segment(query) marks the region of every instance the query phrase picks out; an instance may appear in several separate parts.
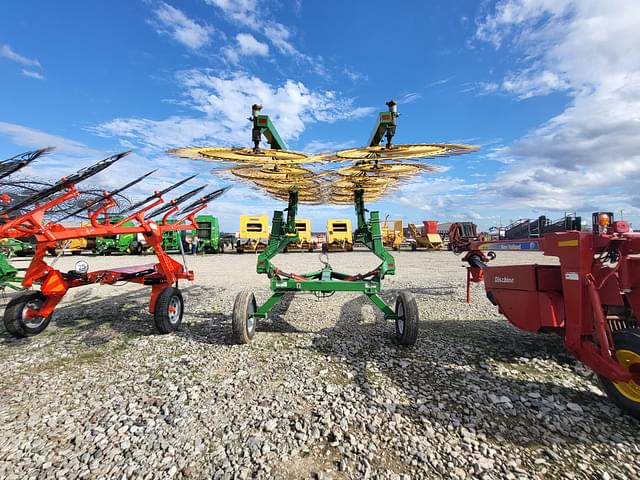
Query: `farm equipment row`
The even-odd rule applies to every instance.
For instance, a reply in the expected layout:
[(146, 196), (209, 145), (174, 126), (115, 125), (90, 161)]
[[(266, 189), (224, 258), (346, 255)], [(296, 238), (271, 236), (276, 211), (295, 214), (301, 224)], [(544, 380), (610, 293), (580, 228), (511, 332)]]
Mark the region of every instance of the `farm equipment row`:
[[(39, 284), (40, 290), (20, 293), (9, 302), (4, 312), (4, 325), (10, 333), (19, 337), (34, 335), (44, 330), (50, 322), (52, 313), (69, 289), (92, 284), (114, 285), (125, 281), (152, 287), (148, 311), (154, 315), (155, 326), (160, 332), (167, 333), (178, 328), (182, 320), (184, 304), (178, 285), (179, 280), (193, 280), (195, 275), (182, 264), (172, 259), (162, 248), (163, 233), (172, 231), (197, 230), (196, 214), (226, 190), (220, 189), (206, 194), (186, 206), (181, 204), (196, 195), (186, 194), (167, 202), (162, 197), (192, 178), (180, 181), (161, 191), (157, 191), (142, 201), (121, 212), (117, 220), (109, 214), (118, 208), (115, 192), (104, 192), (99, 201), (92, 201), (87, 209), (88, 223), (77, 227), (67, 227), (58, 222), (46, 220), (46, 215), (80, 196), (77, 184), (101, 172), (126, 156), (126, 152), (105, 159), (28, 196), (13, 199), (4, 196), (4, 205), (0, 210), (0, 238), (11, 239), (27, 236), (35, 238), (35, 252), (21, 282), (25, 289)], [(78, 262), (75, 270), (63, 272), (46, 262), (46, 252), (60, 243), (75, 239), (115, 236), (124, 234), (141, 235), (157, 256), (157, 263), (128, 267), (89, 271), (87, 262)], [(128, 184), (126, 189), (143, 180), (148, 174)], [(177, 218), (172, 224), (166, 221), (173, 214)], [(198, 188), (197, 194), (204, 188)]]
[[(213, 172), (247, 182), (270, 196), (287, 202), (287, 209), (274, 211), (270, 233), (266, 218), (247, 216), (240, 233), (248, 242), (236, 244), (236, 249), (261, 248), (255, 271), (268, 276), (272, 295), (261, 305), (249, 289), (238, 293), (232, 310), (232, 336), (237, 343), (248, 343), (254, 338), (258, 321), (263, 320), (287, 293), (312, 293), (320, 299), (341, 291), (362, 292), (394, 324), (398, 344), (412, 346), (418, 337), (419, 311), (410, 291), (400, 291), (392, 308), (381, 296), (383, 278), (396, 272), (395, 260), (385, 247), (398, 248), (410, 239), (412, 247), (443, 248), (437, 223), (425, 221), (421, 229), (410, 224), (408, 236), (398, 221), (382, 221), (377, 210), (366, 216), (365, 202), (376, 200), (412, 176), (436, 171), (435, 166), (418, 161), (433, 156), (464, 154), (475, 148), (462, 145), (446, 144), (394, 145), (398, 107), (392, 100), (387, 111), (380, 113), (368, 146), (315, 157), (287, 150), (270, 119), (255, 104), (251, 115), (253, 148), (188, 148), (169, 152), (179, 157), (235, 164)], [(569, 352), (601, 377), (605, 393), (622, 408), (640, 419), (640, 233), (632, 233), (627, 222), (615, 221), (611, 212), (599, 212), (593, 215), (593, 232), (566, 229), (552, 222), (537, 220), (537, 236), (504, 240), (483, 239), (472, 222), (453, 223), (447, 234), (450, 249), (467, 263), (467, 302), (472, 283), (484, 281), (487, 297), (512, 324), (525, 331), (559, 334)], [(171, 332), (181, 325), (185, 305), (177, 281), (195, 279), (184, 260), (184, 245), (188, 230), (206, 237), (196, 215), (226, 190), (220, 189), (199, 197), (205, 187), (198, 187), (166, 203), (162, 196), (193, 178), (183, 180), (132, 205), (120, 206), (117, 195), (152, 173), (146, 175), (113, 192), (104, 193), (70, 215), (86, 211), (87, 224), (71, 228), (44, 218), (49, 214), (67, 212), (62, 206), (82, 195), (75, 186), (125, 157), (125, 153), (104, 160), (50, 185), (17, 195), (8, 193), (10, 183), (0, 183), (0, 201), (0, 239), (9, 242), (28, 237), (35, 238), (35, 253), (22, 278), (0, 252), (0, 281), (3, 286), (41, 287), (36, 291), (20, 292), (5, 308), (4, 323), (9, 332), (17, 336), (35, 335), (46, 328), (56, 307), (69, 289), (87, 285), (130, 282), (151, 287), (149, 309), (159, 332)], [(150, 247), (158, 262), (138, 266), (90, 271), (86, 262), (78, 262), (75, 269), (64, 273), (45, 261), (46, 251), (72, 239), (107, 238), (125, 235)], [(326, 251), (320, 256), (321, 268), (308, 273), (285, 272), (271, 262), (276, 255), (290, 248), (313, 248), (308, 222), (296, 218), (299, 204), (354, 204), (357, 221), (354, 234), (349, 220), (334, 220), (327, 225)], [(381, 262), (370, 272), (350, 274), (332, 270), (327, 252), (335, 248), (350, 250), (355, 243), (365, 245)], [(559, 259), (559, 265), (488, 266), (498, 251), (539, 251)], [(0, 181), (16, 172), (46, 152), (38, 151), (0, 163)], [(183, 253), (182, 265), (167, 254), (168, 247)], [(330, 168), (319, 172), (306, 166), (317, 162)], [(263, 134), (272, 148), (259, 148)], [(340, 162), (348, 165), (330, 169)], [(175, 241), (171, 247), (165, 238)]]
[[(59, 243), (48, 251), (52, 255), (57, 255), (61, 252), (78, 255), (88, 251), (98, 255), (125, 254), (132, 254), (139, 255), (145, 253), (152, 253), (152, 247), (147, 244), (142, 234), (127, 233), (122, 234), (74, 239)], [(178, 231), (168, 230), (163, 233), (162, 247), (166, 253), (179, 253), (182, 249), (191, 252), (194, 235), (198, 236), (197, 247), (197, 253), (217, 253), (221, 251), (219, 224), (217, 218), (210, 215), (196, 215), (197, 230), (182, 230)], [(111, 216), (111, 223), (120, 222), (124, 217), (120, 215)], [(122, 226), (133, 226), (135, 222), (127, 221)], [(176, 219), (168, 219), (167, 223), (174, 223)]]
[[(640, 233), (633, 233), (626, 221), (615, 221), (612, 212), (598, 212), (593, 214), (593, 228), (591, 232), (578, 231), (546, 232), (543, 237), (513, 240), (482, 240), (468, 230), (465, 238), (458, 232), (452, 231), (455, 252), (464, 254), (463, 261), (467, 262), (467, 302), (470, 283), (484, 281), (487, 297), (515, 327), (529, 332), (554, 333), (561, 337), (567, 350), (578, 360), (588, 366), (599, 376), (608, 397), (622, 409), (640, 418), (640, 327), (638, 320), (640, 313), (640, 249)], [(489, 262), (497, 257), (494, 250), (511, 251), (542, 251), (544, 255), (559, 258), (559, 265), (488, 266)]]

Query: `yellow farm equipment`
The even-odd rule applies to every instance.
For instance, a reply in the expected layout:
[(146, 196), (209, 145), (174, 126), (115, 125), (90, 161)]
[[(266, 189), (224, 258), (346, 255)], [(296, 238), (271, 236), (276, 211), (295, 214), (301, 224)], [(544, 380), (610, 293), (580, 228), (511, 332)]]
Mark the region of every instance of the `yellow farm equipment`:
[(438, 233), (437, 229), (438, 221), (429, 220), (427, 221), (423, 221), (422, 231), (419, 231), (415, 224), (408, 224), (409, 233), (412, 238), (411, 243), (412, 250), (416, 250), (419, 248), (425, 248), (428, 250), (440, 250), (443, 246), (443, 242), (442, 238)]
[(404, 239), (403, 226), (403, 220), (386, 220), (386, 219), (381, 225), (381, 230), (383, 245), (397, 251), (400, 247)]
[(296, 219), (295, 223), (298, 239), (298, 241), (289, 243), (286, 250), (289, 251), (296, 250), (313, 252), (317, 244), (312, 241), (311, 224), (310, 219)]
[[(95, 246), (95, 238), (89, 238), (76, 238), (64, 241), (57, 242), (55, 247), (49, 248), (49, 253), (52, 255), (56, 255), (61, 252), (64, 254), (69, 253), (73, 255), (79, 255), (88, 250), (92, 250)], [(92, 225), (87, 222), (80, 222), (80, 227), (87, 227)]]
[(240, 229), (236, 245), (236, 251), (239, 253), (246, 251), (260, 252), (265, 250), (268, 242), (269, 232), (269, 217), (266, 215), (253, 216), (255, 215), (240, 215)]
[(348, 219), (329, 219), (327, 222), (327, 241), (326, 243), (328, 251), (353, 251), (353, 239), (352, 222)]

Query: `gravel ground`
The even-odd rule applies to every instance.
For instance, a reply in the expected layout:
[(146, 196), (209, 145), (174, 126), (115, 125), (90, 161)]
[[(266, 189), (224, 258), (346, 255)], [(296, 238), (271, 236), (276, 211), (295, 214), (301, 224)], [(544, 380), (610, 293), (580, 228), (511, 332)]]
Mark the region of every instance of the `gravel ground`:
[[(155, 334), (146, 306), (149, 290), (131, 285), (82, 287), (68, 293), (47, 330), (42, 335), (18, 341), (0, 333), (0, 354), (2, 401), (0, 408), (0, 478), (390, 478), (639, 478), (638, 423), (623, 414), (605, 398), (593, 374), (564, 353), (561, 342), (555, 336), (526, 334), (511, 326), (484, 297), (482, 286), (474, 286), (472, 306), (464, 303), (464, 271), (459, 258), (448, 252), (397, 252), (398, 274), (386, 280), (384, 297), (392, 302), (399, 289), (409, 289), (416, 295), (422, 322), (417, 346), (408, 350), (394, 345), (393, 328), (363, 296), (342, 292), (321, 301), (310, 295), (285, 297), (270, 319), (261, 323), (252, 345), (231, 345), (230, 313), (237, 292), (251, 287), (260, 302), (269, 296), (267, 277), (256, 275), (254, 254), (187, 258), (196, 275), (196, 284), (183, 284), (187, 310), (182, 331), (168, 335)], [(334, 269), (366, 271), (376, 264), (375, 257), (362, 252), (330, 255)], [(291, 253), (277, 258), (282, 269), (301, 271), (319, 266), (317, 254)], [(501, 253), (495, 263), (550, 263), (554, 260), (532, 253)], [(135, 257), (86, 257), (92, 268), (139, 263)], [(78, 257), (62, 258), (61, 268), (70, 269)]]

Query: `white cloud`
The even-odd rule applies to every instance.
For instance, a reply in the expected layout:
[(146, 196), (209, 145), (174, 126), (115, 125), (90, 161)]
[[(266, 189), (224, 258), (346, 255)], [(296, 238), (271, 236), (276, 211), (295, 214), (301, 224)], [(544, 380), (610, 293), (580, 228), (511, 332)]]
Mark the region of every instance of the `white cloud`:
[[(209, 4), (219, 9), (228, 20), (262, 34), (273, 46), (280, 53), (308, 63), (312, 65), (316, 73), (322, 76), (326, 76), (326, 70), (322, 63), (322, 59), (318, 57), (313, 57), (300, 52), (292, 43), (293, 33), (290, 28), (271, 19), (271, 15), (264, 1), (258, 4), (257, 0), (204, 0)], [(223, 52), (229, 60), (237, 62), (237, 52), (227, 47)]]
[(0, 47), (0, 56), (8, 59), (27, 67), (41, 67), (40, 62), (36, 59), (31, 59), (17, 53), (9, 46), (9, 45), (5, 44)]
[(313, 140), (304, 146), (302, 150), (307, 153), (330, 153), (345, 149), (350, 148), (357, 146), (356, 142), (352, 140), (344, 142), (336, 142), (316, 140)]
[(522, 138), (493, 152), (494, 158), (510, 163), (491, 187), (510, 200), (510, 205), (534, 208), (551, 208), (560, 210), (621, 209), (640, 213), (640, 197), (634, 189), (640, 179), (640, 64), (640, 31), (637, 27), (637, 20), (640, 16), (640, 2), (585, 0), (502, 0), (479, 24), (475, 37), (521, 56), (522, 70), (508, 74), (502, 82), (490, 84), (493, 91), (503, 91), (521, 98), (544, 95), (557, 91), (567, 91), (570, 101), (565, 110)]
[(248, 33), (239, 33), (236, 37), (237, 46), (233, 46), (229, 45), (222, 50), (227, 59), (232, 63), (238, 63), (240, 56), (268, 56), (269, 52), (269, 48), (267, 44), (259, 41), (252, 35)]
[(212, 31), (214, 30), (206, 24), (202, 25), (189, 18), (180, 10), (166, 3), (161, 3), (158, 8), (154, 10), (154, 14), (155, 18), (154, 23), (158, 29), (158, 33), (168, 35), (181, 44), (192, 50), (198, 50), (210, 43)]
[(92, 155), (100, 153), (82, 143), (35, 129), (12, 123), (0, 122), (0, 134), (9, 137), (14, 144), (32, 149), (36, 149), (46, 147), (55, 147), (58, 152), (67, 154), (78, 155)]
[(24, 69), (21, 70), (22, 75), (32, 78), (40, 80), (44, 80), (45, 78), (42, 74), (36, 71)]
[[(152, 192), (166, 187), (185, 177), (195, 173), (203, 174), (171, 193), (165, 200), (176, 197), (202, 184), (210, 183), (206, 191), (210, 191), (229, 183), (218, 178), (212, 180), (205, 175), (208, 168), (204, 168), (202, 163), (171, 157), (145, 156), (133, 152), (104, 171), (81, 184), (79, 189), (114, 189), (143, 174), (156, 169), (160, 162), (163, 167), (138, 185), (126, 191), (126, 197), (134, 201), (147, 197)], [(79, 141), (45, 132), (40, 130), (12, 123), (0, 122), (0, 136), (7, 136), (10, 142), (23, 149), (6, 155), (14, 155), (23, 151), (50, 146), (56, 147), (53, 152), (40, 158), (33, 164), (19, 172), (22, 177), (54, 181), (111, 155), (114, 151), (107, 152), (93, 148)], [(217, 202), (210, 207), (216, 215)]]
[(267, 56), (269, 52), (269, 48), (267, 44), (257, 41), (253, 35), (246, 33), (241, 33), (236, 36), (236, 38), (242, 55), (250, 55)]
[(428, 84), (427, 87), (434, 87), (438, 86), (443, 85), (449, 82), (456, 77), (453, 74), (452, 76), (434, 81)]
[(357, 71), (351, 67), (346, 66), (343, 70), (343, 72), (351, 81), (356, 82), (364, 81), (368, 80), (368, 76)]
[[(204, 0), (209, 4), (220, 8), (227, 17), (239, 24), (254, 28), (261, 23), (260, 17), (258, 15), (258, 9), (257, 0)], [(264, 6), (261, 3), (261, 10)]]
[(409, 92), (411, 93), (406, 93), (402, 94), (398, 101), (399, 104), (409, 104), (414, 102), (422, 98), (422, 95), (418, 93), (414, 92)]
[(179, 73), (178, 78), (185, 91), (186, 104), (202, 114), (200, 118), (175, 116), (162, 120), (128, 118), (118, 119), (105, 123), (91, 129), (94, 133), (104, 136), (113, 137), (153, 150), (198, 144), (239, 145), (250, 145), (250, 124), (247, 120), (252, 103), (261, 103), (274, 122), (284, 140), (296, 140), (310, 123), (319, 122), (331, 123), (340, 120), (356, 118), (370, 114), (375, 110), (367, 107), (354, 107), (354, 98), (343, 98), (335, 91), (313, 91), (301, 82), (289, 80), (278, 86), (271, 85), (257, 77), (242, 73), (225, 76), (215, 76), (211, 71), (189, 70)]

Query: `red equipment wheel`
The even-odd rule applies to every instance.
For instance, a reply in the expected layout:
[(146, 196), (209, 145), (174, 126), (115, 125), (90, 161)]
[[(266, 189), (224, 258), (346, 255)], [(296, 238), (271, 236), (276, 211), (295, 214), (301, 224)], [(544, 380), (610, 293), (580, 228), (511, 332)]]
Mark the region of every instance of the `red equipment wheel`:
[[(640, 373), (640, 329), (626, 329), (613, 332), (613, 339), (616, 350), (616, 358), (624, 370), (636, 373)], [(607, 395), (616, 405), (629, 414), (640, 419), (640, 385), (632, 380), (625, 382), (613, 382), (601, 376), (600, 377), (604, 390)]]
[(254, 294), (249, 290), (244, 290), (239, 293), (235, 299), (232, 318), (233, 339), (235, 343), (242, 344), (250, 343), (255, 334), (257, 320), (254, 316), (257, 306)]
[(36, 335), (46, 329), (51, 319), (51, 315), (43, 317), (29, 315), (29, 311), (36, 311), (40, 309), (44, 303), (46, 298), (40, 291), (32, 291), (30, 292), (21, 294), (13, 298), (8, 304), (4, 313), (4, 323), (5, 327), (13, 336), (21, 338)]
[(405, 346), (413, 346), (416, 342), (418, 334), (419, 311), (414, 297), (409, 291), (401, 291), (396, 300), (395, 311), (397, 317), (395, 321), (396, 333), (396, 337), (399, 344)]
[(179, 329), (182, 321), (184, 309), (184, 303), (183, 298), (179, 289), (174, 287), (167, 287), (161, 292), (156, 301), (154, 315), (154, 322), (158, 331), (163, 334), (170, 333)]

